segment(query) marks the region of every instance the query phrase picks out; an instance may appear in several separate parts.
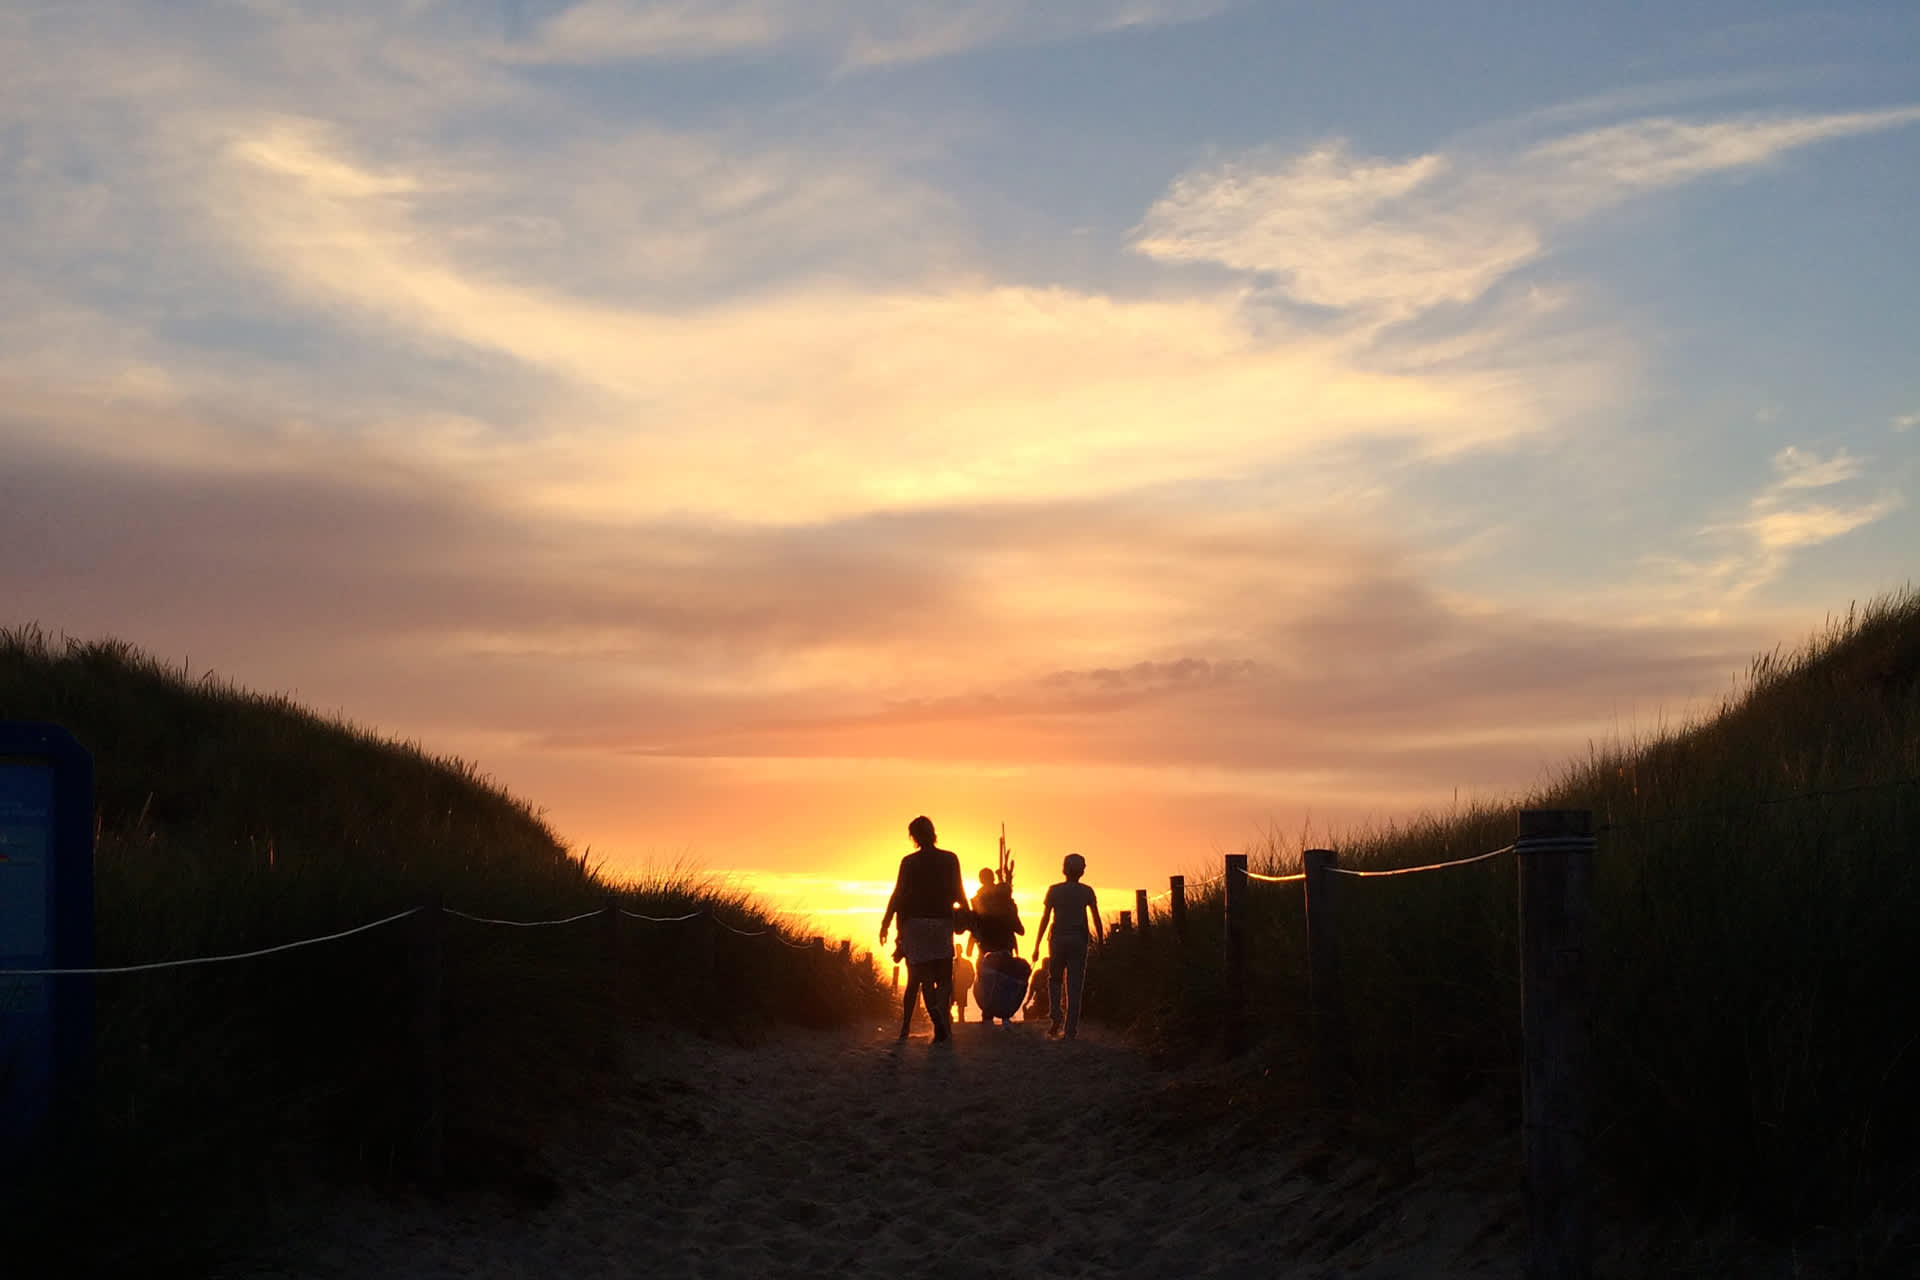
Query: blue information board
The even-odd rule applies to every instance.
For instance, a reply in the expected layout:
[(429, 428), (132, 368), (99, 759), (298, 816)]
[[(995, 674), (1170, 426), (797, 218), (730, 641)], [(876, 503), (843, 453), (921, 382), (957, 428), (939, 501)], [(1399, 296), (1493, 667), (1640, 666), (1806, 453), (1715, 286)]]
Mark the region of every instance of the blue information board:
[(53, 1137), (69, 1110), (84, 1104), (92, 1073), (92, 981), (90, 977), (31, 974), (21, 970), (84, 969), (93, 966), (93, 781), (91, 756), (64, 729), (51, 724), (0, 721), (0, 1150), (16, 1161)]

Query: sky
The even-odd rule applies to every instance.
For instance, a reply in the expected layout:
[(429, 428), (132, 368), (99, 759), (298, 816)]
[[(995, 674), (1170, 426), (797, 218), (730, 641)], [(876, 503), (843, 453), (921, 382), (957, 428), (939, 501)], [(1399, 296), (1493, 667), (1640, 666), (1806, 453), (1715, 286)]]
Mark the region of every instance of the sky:
[(533, 0), (6, 2), (0, 27), (0, 622), (140, 649), (476, 763), (614, 875), (699, 868), (864, 940), (877, 922), (911, 816), (928, 813), (968, 870), (990, 863), (1004, 821), (1028, 899), (1078, 850), (1109, 911), (1273, 835), (1295, 845), (1538, 786), (1590, 748), (1686, 722), (1734, 691), (1749, 659), (1912, 579), (1920, 532), (1920, 10), (1908, 4), (1239, 3), (1234, 0)]

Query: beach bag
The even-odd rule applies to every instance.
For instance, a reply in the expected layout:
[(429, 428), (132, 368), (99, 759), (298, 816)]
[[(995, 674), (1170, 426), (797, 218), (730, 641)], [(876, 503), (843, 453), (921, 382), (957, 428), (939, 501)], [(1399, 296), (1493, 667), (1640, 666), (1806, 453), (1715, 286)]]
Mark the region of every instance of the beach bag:
[(981, 956), (977, 966), (974, 990), (977, 1003), (984, 1016), (991, 1018), (1011, 1018), (1020, 1010), (1024, 1002), (1032, 969), (1028, 962), (1005, 952), (988, 952)]

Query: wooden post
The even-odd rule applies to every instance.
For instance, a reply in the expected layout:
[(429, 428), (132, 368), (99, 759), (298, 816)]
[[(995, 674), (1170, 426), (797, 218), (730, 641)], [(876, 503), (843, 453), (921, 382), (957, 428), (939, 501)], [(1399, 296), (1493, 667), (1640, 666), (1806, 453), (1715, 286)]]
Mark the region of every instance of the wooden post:
[(1334, 1108), (1346, 1101), (1347, 1049), (1344, 1010), (1339, 973), (1334, 886), (1338, 855), (1332, 850), (1312, 849), (1303, 851), (1306, 929), (1308, 942), (1309, 992), (1317, 1076), (1323, 1104)]
[(1586, 958), (1594, 840), (1591, 812), (1579, 810), (1522, 811), (1515, 847), (1519, 878), (1523, 1045), (1523, 1130), (1530, 1246), (1527, 1280), (1584, 1280), (1591, 1274), (1591, 1234), (1587, 1179), (1589, 1120), (1590, 982)]
[(600, 1056), (603, 1068), (611, 1070), (618, 1068), (621, 1009), (622, 968), (620, 950), (620, 926), (621, 910), (618, 897), (610, 895), (606, 900), (601, 924), (602, 938), (602, 964), (606, 1007)]
[(1150, 924), (1150, 910), (1147, 891), (1143, 888), (1135, 890), (1135, 919), (1144, 938)]
[(1171, 875), (1169, 879), (1170, 887), (1170, 914), (1177, 940), (1183, 944), (1187, 936), (1187, 921), (1185, 887), (1184, 875)]
[(843, 938), (840, 943), (839, 950), (840, 958), (843, 965), (852, 966), (852, 944), (850, 939)]
[(425, 900), (415, 918), (413, 934), (415, 997), (413, 1028), (416, 1069), (416, 1113), (419, 1123), (414, 1152), (419, 1175), (428, 1186), (439, 1187), (445, 1175), (444, 1150), (445, 1116), (443, 998), (444, 994), (443, 915), (441, 894), (434, 893)]
[(1225, 1030), (1226, 1052), (1236, 1055), (1246, 1047), (1245, 1011), (1247, 864), (1246, 854), (1226, 854), (1225, 859), (1224, 888), (1224, 925), (1226, 960), (1226, 999)]
[(1132, 912), (1128, 910), (1121, 910), (1119, 914), (1118, 931), (1123, 932), (1130, 932), (1132, 925)]
[(707, 1010), (712, 1011), (720, 1008), (722, 981), (720, 952), (722, 928), (710, 906), (700, 920), (703, 934), (704, 965), (707, 981)]

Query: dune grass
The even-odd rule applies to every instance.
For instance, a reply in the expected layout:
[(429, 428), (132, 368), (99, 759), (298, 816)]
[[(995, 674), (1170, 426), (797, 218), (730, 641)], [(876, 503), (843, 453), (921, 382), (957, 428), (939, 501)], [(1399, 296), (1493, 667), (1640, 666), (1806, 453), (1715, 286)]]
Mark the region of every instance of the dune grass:
[[(672, 925), (602, 917), (550, 928), (516, 929), (441, 918), (447, 1176), (539, 1190), (538, 1132), (607, 1084), (612, 1030), (666, 1022), (724, 1035), (753, 1035), (769, 1023), (834, 1024), (879, 1010), (888, 1000), (873, 970), (780, 944), (801, 942), (744, 892), (692, 870), (616, 882), (569, 849), (534, 811), (467, 763), (379, 737), (276, 696), (258, 695), (154, 661), (121, 641), (58, 642), (30, 627), (0, 632), (0, 718), (59, 722), (95, 755), (97, 964), (104, 966), (230, 953), (331, 933), (432, 901), (474, 915), (516, 920), (554, 919), (611, 905), (654, 917), (706, 913)], [(166, 1271), (167, 1249), (187, 1260), (238, 1219), (259, 1218), (284, 1179), (321, 1172), (380, 1183), (418, 1180), (417, 919), (348, 938), (251, 962), (95, 978), (98, 1082), (87, 1200), (150, 1274)], [(40, 1244), (72, 1264), (86, 1228), (68, 1213)], [(16, 1212), (13, 1229), (31, 1234), (54, 1219)], [(765, 936), (740, 938), (713, 925), (714, 916)]]
[[(1603, 826), (1594, 896), (1596, 1142), (1610, 1194), (1702, 1223), (1731, 1214), (1783, 1235), (1848, 1232), (1860, 1258), (1882, 1256), (1920, 1193), (1920, 785), (1920, 596), (1910, 591), (1848, 614), (1798, 652), (1765, 654), (1717, 716), (1643, 742), (1596, 748), (1534, 794), (1335, 839), (1344, 866), (1393, 867), (1454, 859), (1510, 843), (1519, 808), (1589, 808)], [(57, 643), (27, 627), (0, 634), (0, 717), (61, 722), (94, 752), (98, 777), (98, 963), (105, 965), (250, 949), (355, 925), (438, 896), (451, 908), (510, 919), (554, 918), (616, 902), (651, 916), (713, 909), (743, 928), (777, 928), (744, 894), (692, 874), (615, 884), (566, 847), (532, 810), (469, 766), (150, 660), (121, 642)], [(413, 944), (406, 924), (260, 962), (98, 980), (98, 1131), (89, 1204), (100, 1225), (93, 1251), (134, 1248), (148, 1274), (191, 1269), (201, 1247), (237, 1219), (268, 1217), (278, 1186), (323, 1168), (348, 1178), (403, 1182), (413, 1177)], [(706, 924), (624, 925), (610, 944), (599, 922), (515, 931), (444, 920), (448, 1159), (454, 1175), (538, 1191), (540, 1126), (602, 1088), (610, 1008), (628, 1026), (664, 1020), (739, 1035), (778, 1020), (825, 1024), (880, 1011), (890, 1002), (870, 968), (834, 966), (765, 938), (739, 940)], [(1520, 1063), (1515, 881), (1510, 858), (1425, 875), (1338, 883), (1356, 1129), (1403, 1136), (1474, 1097), (1515, 1117)], [(1216, 1033), (1223, 1004), (1218, 887), (1192, 893), (1190, 945), (1112, 946), (1088, 978), (1090, 1013), (1133, 1026), (1167, 1052), (1188, 1052)], [(1252, 886), (1251, 1013), (1273, 1092), (1288, 1107), (1307, 1102), (1305, 953), (1299, 886)], [(1297, 870), (1298, 843), (1275, 839), (1250, 852), (1257, 871)], [(59, 1249), (87, 1228), (66, 1215)]]
[[(1862, 1258), (1885, 1248), (1920, 1192), (1920, 777), (1920, 595), (1908, 590), (1841, 618), (1797, 652), (1764, 654), (1716, 716), (1646, 741), (1594, 749), (1551, 784), (1510, 804), (1484, 804), (1335, 840), (1343, 867), (1389, 868), (1462, 858), (1511, 843), (1521, 808), (1590, 808), (1601, 828), (1593, 901), (1595, 1144), (1612, 1195), (1702, 1222), (1733, 1216), (1776, 1234), (1852, 1232)], [(1355, 1113), (1406, 1133), (1472, 1096), (1495, 1098), (1494, 1114), (1518, 1117), (1519, 1048), (1516, 873), (1510, 856), (1471, 866), (1397, 878), (1337, 881), (1342, 973), (1355, 1073)], [(1192, 1047), (1217, 1034), (1223, 1004), (1219, 889), (1195, 895), (1186, 952), (1125, 939), (1090, 982), (1089, 1011), (1131, 1024), (1163, 1046)], [(1306, 1101), (1306, 971), (1301, 886), (1250, 885), (1252, 1021), (1267, 1037), (1257, 1049)], [(1297, 871), (1300, 848), (1277, 839), (1249, 852), (1256, 871)]]

